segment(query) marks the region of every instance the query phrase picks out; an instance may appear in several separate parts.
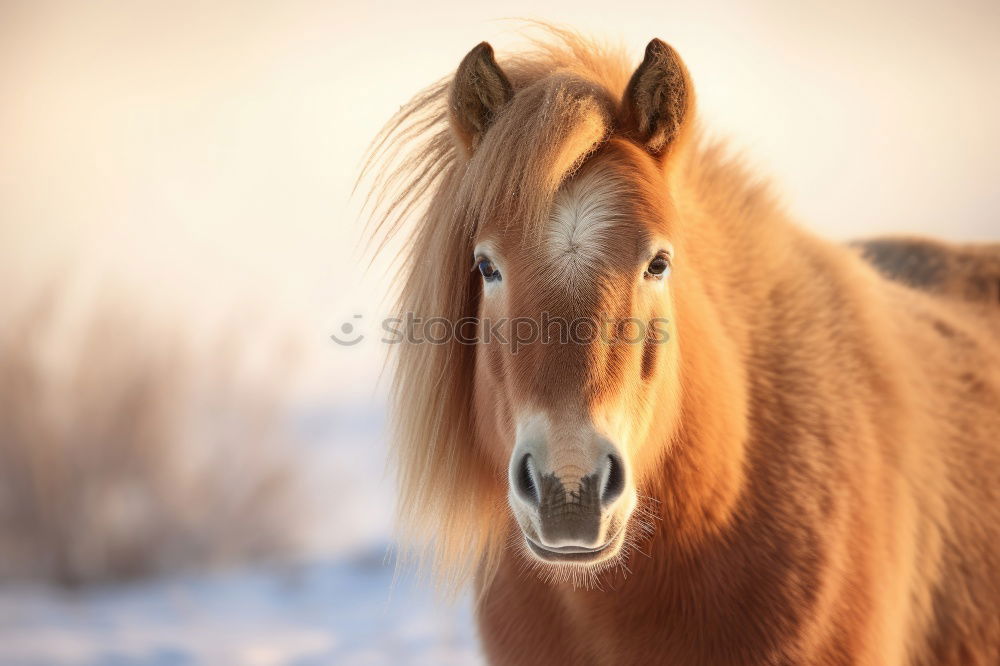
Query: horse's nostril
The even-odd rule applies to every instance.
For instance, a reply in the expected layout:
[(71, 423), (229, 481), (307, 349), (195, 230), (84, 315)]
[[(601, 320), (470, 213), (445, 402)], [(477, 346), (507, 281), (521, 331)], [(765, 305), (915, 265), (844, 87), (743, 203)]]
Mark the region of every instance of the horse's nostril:
[(625, 481), (623, 463), (617, 455), (609, 454), (607, 464), (607, 474), (601, 495), (601, 502), (606, 505), (611, 503), (621, 495), (624, 490)]
[(525, 454), (520, 462), (516, 476), (516, 480), (517, 490), (524, 499), (530, 502), (537, 503), (539, 502), (538, 486), (535, 480), (534, 469), (530, 454)]

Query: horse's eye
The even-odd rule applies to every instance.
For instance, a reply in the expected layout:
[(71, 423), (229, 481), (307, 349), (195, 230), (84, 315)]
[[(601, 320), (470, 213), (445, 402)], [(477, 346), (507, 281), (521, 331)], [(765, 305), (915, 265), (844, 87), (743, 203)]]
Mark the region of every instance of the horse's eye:
[(650, 263), (646, 270), (646, 276), (657, 278), (661, 278), (670, 272), (671, 267), (669, 258), (664, 255), (657, 255)]
[(491, 282), (501, 280), (500, 272), (496, 268), (492, 261), (486, 258), (480, 257), (477, 261), (477, 267), (486, 282)]

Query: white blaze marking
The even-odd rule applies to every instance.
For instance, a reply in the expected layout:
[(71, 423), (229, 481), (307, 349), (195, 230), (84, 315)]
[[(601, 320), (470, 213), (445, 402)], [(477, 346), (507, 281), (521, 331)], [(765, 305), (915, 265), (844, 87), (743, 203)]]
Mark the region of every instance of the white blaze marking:
[(618, 219), (619, 214), (615, 205), (616, 181), (603, 169), (594, 169), (564, 186), (557, 196), (551, 218), (551, 226), (546, 238), (549, 258), (553, 265), (551, 273), (554, 279), (574, 281), (598, 266), (610, 240), (611, 225)]

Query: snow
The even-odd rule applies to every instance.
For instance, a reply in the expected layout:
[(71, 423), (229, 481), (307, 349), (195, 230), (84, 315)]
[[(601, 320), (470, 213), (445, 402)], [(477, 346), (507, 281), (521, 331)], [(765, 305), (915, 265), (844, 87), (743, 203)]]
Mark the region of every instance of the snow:
[(310, 507), (308, 543), (297, 561), (180, 575), (154, 580), (69, 590), (34, 583), (0, 587), (0, 665), (35, 666), (182, 666), (208, 664), (261, 666), (334, 664), (348, 666), (414, 665), (443, 666), (481, 664), (468, 597), (449, 604), (437, 597), (429, 584), (405, 575), (394, 581), (394, 565), (389, 557), (392, 496), (392, 482), (385, 472), (384, 408), (376, 404), (312, 408), (296, 415), (297, 429), (304, 436), (300, 456), (303, 486)]
[(385, 562), (383, 549), (331, 561), (206, 574), (72, 592), (41, 586), (17, 586), (0, 594), (0, 663), (26, 665), (134, 665), (245, 664), (255, 666), (339, 664), (344, 666), (480, 664), (467, 599), (450, 606), (437, 601), (428, 587), (403, 580), (392, 586), (393, 567)]

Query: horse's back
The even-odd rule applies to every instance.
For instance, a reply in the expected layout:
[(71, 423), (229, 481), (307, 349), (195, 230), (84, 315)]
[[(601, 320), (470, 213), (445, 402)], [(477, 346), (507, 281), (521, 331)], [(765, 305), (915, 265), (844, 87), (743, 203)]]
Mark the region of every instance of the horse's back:
[[(943, 546), (928, 569), (935, 572), (928, 592), (926, 641), (911, 658), (913, 664), (996, 664), (1000, 656), (1000, 584), (995, 575), (1000, 559), (993, 545), (1000, 540), (1000, 511), (995, 500), (1000, 483), (1000, 261), (1000, 244), (951, 244), (924, 239), (884, 238), (850, 243), (860, 256), (886, 280), (880, 304), (895, 323), (891, 336), (906, 364), (898, 369), (907, 380), (914, 424), (902, 449), (922, 448), (922, 470), (908, 474), (925, 515), (939, 530)], [(933, 539), (920, 545), (923, 555), (934, 552)]]
[(878, 238), (853, 242), (849, 245), (859, 251), (862, 257), (886, 278), (948, 299), (1000, 306), (1000, 243), (966, 244), (951, 244), (927, 239), (911, 238)]

